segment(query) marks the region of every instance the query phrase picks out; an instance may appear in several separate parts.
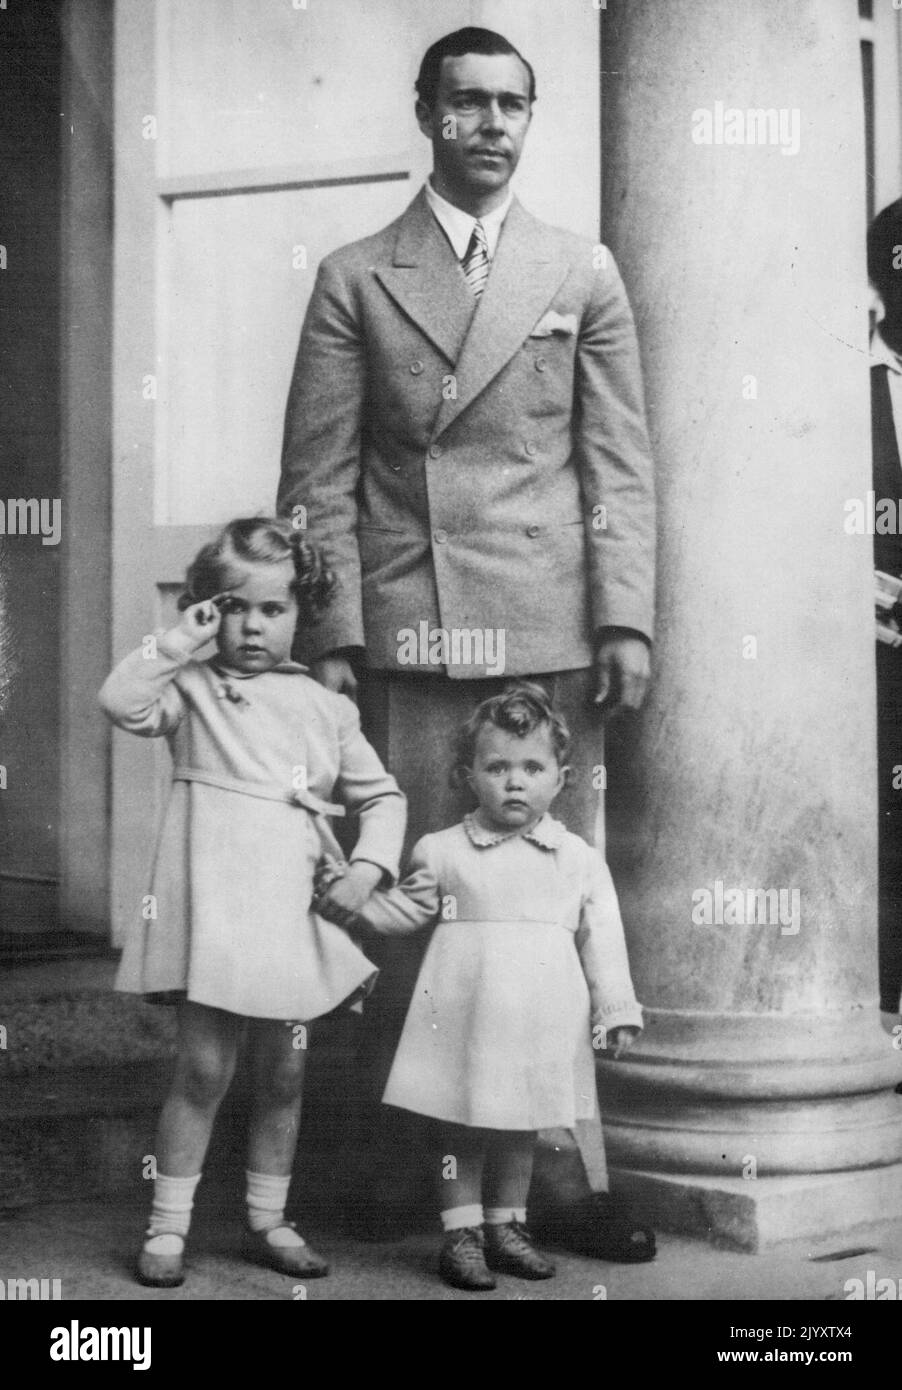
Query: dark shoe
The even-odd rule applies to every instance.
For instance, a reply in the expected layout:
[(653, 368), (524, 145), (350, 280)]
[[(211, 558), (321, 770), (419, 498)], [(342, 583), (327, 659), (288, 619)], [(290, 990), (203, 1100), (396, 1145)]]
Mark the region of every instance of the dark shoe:
[(138, 1282), (145, 1286), (165, 1288), (178, 1287), (184, 1282), (184, 1238), (178, 1237), (181, 1242), (181, 1250), (176, 1253), (160, 1253), (148, 1248), (160, 1235), (173, 1233), (158, 1233), (154, 1236), (148, 1235), (138, 1257), (136, 1272)]
[[(306, 1242), (300, 1245), (282, 1246), (272, 1244), (268, 1238), (274, 1232), (270, 1231), (253, 1232), (247, 1230), (245, 1238), (245, 1252), (254, 1262), (287, 1275), (311, 1278), (323, 1277), (329, 1274), (329, 1264)], [(278, 1230), (289, 1228), (296, 1231), (294, 1222), (281, 1222)]]
[(549, 1278), (555, 1274), (555, 1266), (534, 1248), (528, 1231), (525, 1226), (516, 1220), (508, 1224), (497, 1225), (485, 1224), (485, 1257), (487, 1266), (496, 1271), (512, 1274), (525, 1279), (538, 1280)]
[(447, 1232), (439, 1260), (439, 1272), (444, 1281), (454, 1287), (467, 1290), (492, 1290), (498, 1286), (487, 1268), (483, 1252), (484, 1240), (482, 1228), (467, 1227)]
[(543, 1239), (577, 1253), (612, 1262), (639, 1263), (654, 1259), (656, 1252), (655, 1234), (649, 1227), (639, 1224), (624, 1201), (606, 1192), (593, 1192), (586, 1197), (548, 1214), (532, 1223)]

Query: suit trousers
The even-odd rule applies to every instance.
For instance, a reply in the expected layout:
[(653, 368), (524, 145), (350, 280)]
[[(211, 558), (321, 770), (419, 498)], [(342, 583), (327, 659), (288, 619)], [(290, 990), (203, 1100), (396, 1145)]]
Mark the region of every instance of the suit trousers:
[[(449, 680), (444, 674), (362, 671), (358, 699), (364, 731), (409, 799), (409, 815), (405, 855), (422, 835), (456, 824), (474, 804), (469, 793), (451, 786), (452, 738), (479, 702), (501, 692), (510, 678)], [(381, 1106), (382, 1116), (374, 1115), (371, 1107), (384, 1088), (429, 936), (428, 930), (409, 937), (383, 939), (374, 951), (366, 945), (382, 972), (365, 1010), (360, 1058), (364, 1085), (369, 1090), (370, 1128), (380, 1134), (377, 1143), (401, 1156), (400, 1152), (425, 1149), (429, 1122)], [(593, 785), (593, 771), (603, 763), (603, 727), (592, 701), (595, 689), (594, 670), (588, 668), (526, 677), (544, 686), (566, 719), (572, 736), (570, 779), (551, 809), (553, 814), (590, 843), (603, 845), (601, 796)], [(533, 1203), (575, 1200), (591, 1191), (607, 1190), (608, 1178), (599, 1112), (590, 1120), (579, 1121), (574, 1131), (543, 1131), (538, 1142), (531, 1199)], [(377, 1162), (386, 1163), (388, 1151)]]
[(896, 789), (893, 782), (900, 780), (893, 770), (902, 768), (902, 650), (877, 643), (877, 653), (879, 821), (878, 842), (878, 881), (879, 895), (878, 928), (880, 1007), (886, 1012), (895, 1013), (899, 1011), (902, 988), (902, 788)]

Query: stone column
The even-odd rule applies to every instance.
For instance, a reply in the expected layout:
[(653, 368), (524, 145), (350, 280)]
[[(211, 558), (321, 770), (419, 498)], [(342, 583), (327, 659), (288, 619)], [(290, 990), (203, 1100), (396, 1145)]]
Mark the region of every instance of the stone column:
[(610, 739), (608, 851), (621, 892), (637, 992), (647, 1009), (647, 1032), (628, 1060), (601, 1066), (606, 1127), (616, 1183), (639, 1194), (660, 1226), (700, 1232), (751, 1250), (794, 1236), (837, 1234), (902, 1209), (902, 1098), (894, 1094), (902, 1062), (876, 1011), (876, 752), (871, 539), (844, 533), (845, 500), (865, 497), (870, 484), (863, 116), (855, 3), (693, 0), (609, 0), (603, 32), (603, 234), (623, 272), (637, 318), (660, 485), (659, 631), (653, 696), (638, 729)]

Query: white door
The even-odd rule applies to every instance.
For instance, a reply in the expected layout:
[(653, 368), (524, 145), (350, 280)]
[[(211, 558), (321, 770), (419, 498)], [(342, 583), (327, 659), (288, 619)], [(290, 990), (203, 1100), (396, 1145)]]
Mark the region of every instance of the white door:
[[(407, 205), (430, 166), (430, 149), (415, 125), (413, 84), (422, 54), (438, 36), (471, 23), (499, 30), (524, 52), (537, 70), (539, 102), (516, 187), (525, 205), (540, 217), (597, 237), (599, 216), (599, 14), (591, 0), (315, 0), (117, 0), (115, 11), (115, 187), (113, 651), (117, 659), (171, 619), (186, 565), (219, 524), (235, 516), (274, 508), (283, 415), (300, 326), (319, 260), (330, 250), (382, 227)], [(116, 732), (113, 756), (112, 916), (115, 942), (140, 908), (167, 769), (164, 750)]]

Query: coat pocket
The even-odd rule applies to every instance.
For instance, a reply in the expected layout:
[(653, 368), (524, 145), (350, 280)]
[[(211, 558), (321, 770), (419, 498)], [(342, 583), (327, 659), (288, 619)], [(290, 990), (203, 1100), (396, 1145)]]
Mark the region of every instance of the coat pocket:
[(424, 555), (429, 549), (429, 536), (368, 526), (359, 526), (357, 533), (364, 587), (377, 589), (400, 579), (421, 563)]

